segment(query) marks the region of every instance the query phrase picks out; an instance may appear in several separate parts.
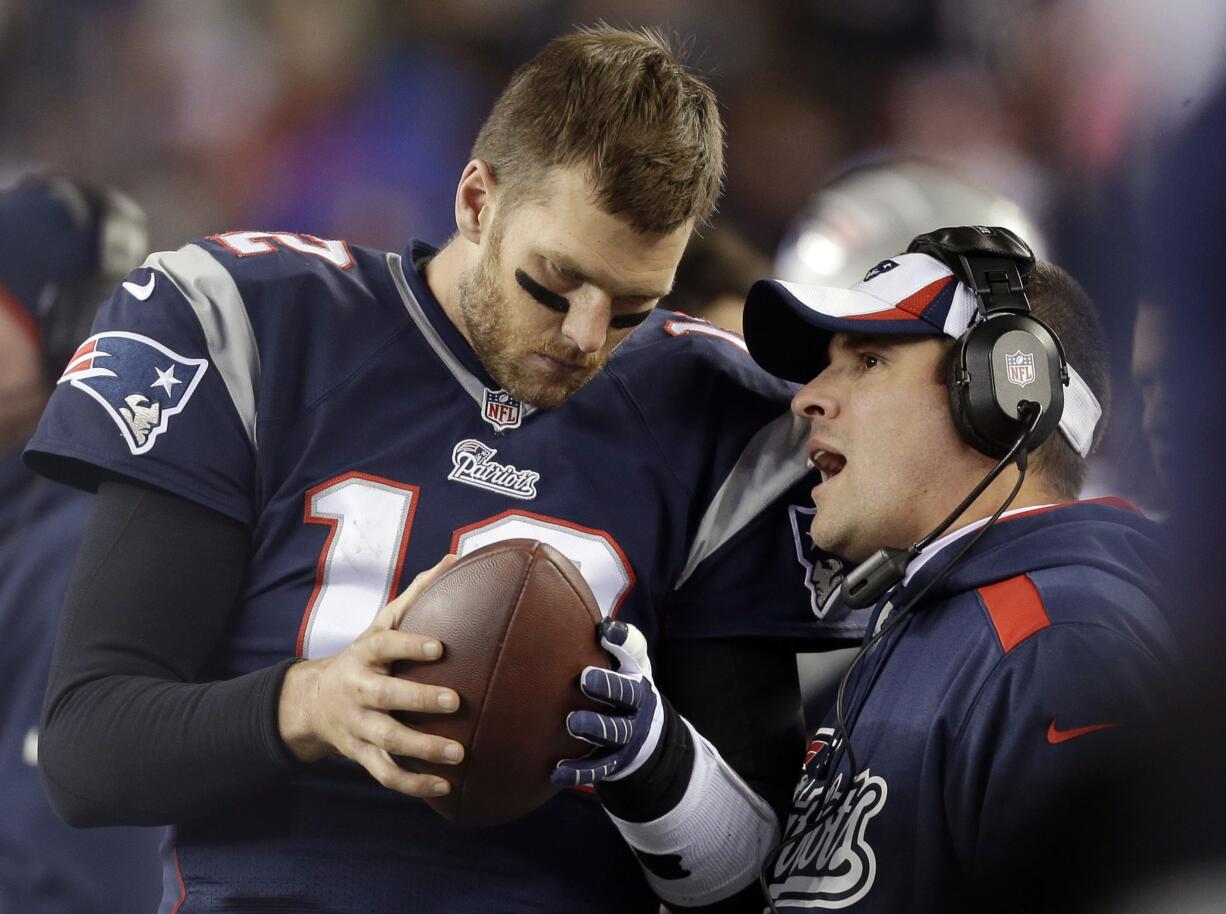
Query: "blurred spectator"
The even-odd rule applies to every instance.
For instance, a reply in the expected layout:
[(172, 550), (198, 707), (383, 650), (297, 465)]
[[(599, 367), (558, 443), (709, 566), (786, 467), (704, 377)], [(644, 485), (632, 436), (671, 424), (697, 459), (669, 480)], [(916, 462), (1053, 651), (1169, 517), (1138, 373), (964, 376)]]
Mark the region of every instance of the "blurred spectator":
[(162, 830), (128, 828), (81, 831), (66, 826), (52, 809), (40, 786), (37, 766), (38, 720), (68, 575), (92, 501), (91, 497), (35, 476), (22, 465), (20, 455), (60, 372), (87, 331), (102, 294), (145, 256), (144, 214), (127, 198), (60, 179), (30, 179), (0, 194), (0, 569), (0, 666), (6, 683), (0, 715), (0, 914), (83, 914), (154, 911), (161, 891), (157, 853)]
[(1105, 910), (1171, 912), (1226, 911), (1226, 886), (1222, 862), (1226, 857), (1226, 796), (1220, 776), (1226, 733), (1220, 725), (1222, 703), (1226, 696), (1226, 669), (1220, 660), (1226, 629), (1220, 594), (1221, 517), (1226, 504), (1220, 467), (1221, 448), (1226, 431), (1226, 407), (1215, 393), (1226, 336), (1217, 277), (1226, 256), (1226, 175), (1220, 152), (1226, 140), (1226, 83), (1205, 101), (1190, 124), (1173, 134), (1157, 165), (1140, 205), (1143, 271), (1149, 300), (1139, 310), (1133, 352), (1145, 409), (1143, 421), (1161, 478), (1167, 484), (1169, 513), (1165, 524), (1172, 549), (1166, 573), (1165, 605), (1183, 645), (1186, 690), (1172, 707), (1160, 739), (1136, 747), (1136, 757), (1146, 759), (1145, 776), (1127, 783), (1131, 822), (1122, 840), (1129, 870), (1112, 884), (1114, 903)]
[(1175, 308), (1144, 298), (1139, 305), (1134, 331), (1132, 350), (1132, 373), (1141, 401), (1141, 424), (1154, 470), (1154, 490), (1147, 502), (1165, 508), (1169, 503), (1171, 489), (1174, 483), (1173, 466), (1179, 444), (1176, 409), (1176, 321)]
[(673, 290), (663, 303), (664, 307), (706, 320), (720, 327), (741, 333), (743, 305), (750, 287), (754, 282), (771, 274), (770, 261), (764, 252), (758, 250), (724, 219), (691, 238), (677, 271)]

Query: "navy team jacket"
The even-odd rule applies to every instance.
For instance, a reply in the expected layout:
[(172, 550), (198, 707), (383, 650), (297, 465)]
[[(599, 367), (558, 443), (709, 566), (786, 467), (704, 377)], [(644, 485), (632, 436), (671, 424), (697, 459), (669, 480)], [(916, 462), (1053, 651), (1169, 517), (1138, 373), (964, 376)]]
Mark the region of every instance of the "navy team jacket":
[[(768, 869), (772, 896), (779, 911), (944, 912), (972, 904), (972, 892), (991, 886), (994, 910), (1006, 910), (1046, 877), (1044, 867), (1028, 873), (1025, 885), (1008, 883), (1016, 861), (1062, 836), (1054, 832), (1073, 793), (1133, 761), (1141, 724), (1152, 719), (1174, 664), (1169, 630), (1155, 603), (1160, 555), (1154, 524), (1114, 499), (1025, 510), (1002, 520), (868, 653), (849, 681), (846, 716), (859, 771), (853, 778), (831, 713), (810, 744), (779, 854)], [(935, 577), (961, 544), (955, 540), (875, 609), (873, 630)]]

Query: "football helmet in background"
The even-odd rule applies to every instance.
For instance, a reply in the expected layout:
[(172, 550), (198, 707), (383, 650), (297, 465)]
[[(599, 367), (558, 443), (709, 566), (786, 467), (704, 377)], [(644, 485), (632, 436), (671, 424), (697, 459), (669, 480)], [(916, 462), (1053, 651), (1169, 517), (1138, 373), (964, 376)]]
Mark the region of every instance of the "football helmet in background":
[(897, 157), (853, 168), (827, 183), (793, 222), (778, 251), (775, 266), (776, 276), (787, 281), (843, 288), (857, 284), (872, 265), (904, 250), (914, 236), (941, 226), (974, 224), (1004, 226), (1028, 241), (1037, 258), (1044, 258), (1047, 246), (1036, 223), (1014, 200), (964, 178), (949, 167), (926, 159)]

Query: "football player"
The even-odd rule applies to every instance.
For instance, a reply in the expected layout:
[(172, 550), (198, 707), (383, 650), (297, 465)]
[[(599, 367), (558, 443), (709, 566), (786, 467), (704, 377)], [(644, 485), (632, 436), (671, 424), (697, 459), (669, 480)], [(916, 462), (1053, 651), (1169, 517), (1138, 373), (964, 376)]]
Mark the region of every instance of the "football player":
[(20, 463), (21, 448), (32, 433), (57, 377), (113, 285), (146, 255), (145, 220), (139, 207), (123, 195), (61, 177), (27, 177), (0, 192), (0, 569), (0, 664), (6, 684), (0, 708), (0, 910), (33, 914), (65, 914), (84, 911), (153, 909), (161, 889), (155, 871), (160, 833), (149, 829), (109, 829), (86, 833), (67, 828), (53, 811), (37, 779), (38, 723), (67, 574), (90, 508), (90, 497), (34, 476)]
[(1109, 394), (1102, 335), (1090, 300), (1068, 273), (1034, 256), (1006, 229), (973, 226), (932, 232), (874, 268), (850, 290), (759, 281), (746, 301), (746, 338), (754, 358), (779, 377), (808, 380), (791, 403), (810, 428), (803, 449), (821, 470), (810, 531), (816, 544), (860, 564), (843, 582), (839, 599), (873, 611), (864, 643), (838, 691), (836, 706), (810, 740), (783, 834), (776, 841), (752, 794), (654, 684), (632, 628), (616, 620), (604, 627), (604, 643), (620, 658), (619, 672), (584, 671), (583, 691), (614, 706), (610, 713), (573, 712), (569, 728), (606, 751), (560, 764), (555, 778), (593, 784), (629, 843), (651, 858), (671, 861), (671, 877), (651, 879), (663, 898), (682, 903), (736, 888), (760, 868), (768, 905), (774, 911), (924, 912), (1079, 909), (1103, 860), (1078, 859), (1083, 850), (1101, 850), (1112, 792), (1161, 711), (1176, 669), (1172, 634), (1157, 604), (1162, 556), (1155, 525), (1119, 499), (1075, 500), (1086, 473), (1085, 457), (1100, 437)]
[(597, 27), (556, 39), (515, 74), (481, 129), (455, 191), (456, 234), (440, 250), (414, 240), (401, 255), (290, 232), (228, 231), (150, 258), (118, 288), (69, 362), (26, 457), (36, 470), (99, 493), (70, 594), (47, 701), (42, 754), (47, 788), (66, 819), (77, 824), (172, 824), (165, 848), (163, 913), (276, 909), (344, 911), (655, 911), (659, 905), (632, 854), (589, 792), (568, 791), (524, 819), (481, 831), (450, 826), (418, 799), (447, 792), (447, 780), (400, 768), (394, 756), (456, 763), (466, 747), (398, 723), (392, 710), (454, 711), (456, 692), (388, 676), (392, 661), (431, 662), (445, 647), (393, 625), (437, 559), (513, 536), (547, 541), (579, 564), (605, 615), (631, 621), (643, 632), (675, 703), (705, 729), (752, 788), (766, 819), (785, 804), (802, 742), (792, 640), (845, 638), (863, 629), (860, 616), (826, 616), (810, 591), (813, 555), (797, 519), (810, 469), (799, 446), (805, 427), (786, 410), (792, 388), (754, 365), (738, 335), (654, 307), (669, 291), (687, 239), (715, 206), (723, 169), (723, 133), (713, 95), (655, 35)]

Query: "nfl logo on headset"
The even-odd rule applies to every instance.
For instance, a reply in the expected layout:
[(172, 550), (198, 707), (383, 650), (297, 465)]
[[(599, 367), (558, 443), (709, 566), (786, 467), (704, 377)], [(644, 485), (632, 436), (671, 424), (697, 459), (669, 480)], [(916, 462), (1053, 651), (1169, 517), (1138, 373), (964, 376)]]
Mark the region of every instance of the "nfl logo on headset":
[(1019, 350), (1014, 353), (1004, 355), (1007, 369), (1007, 378), (1010, 383), (1023, 388), (1036, 380), (1034, 355), (1030, 353), (1024, 353)]
[(500, 432), (506, 429), (519, 427), (521, 423), (523, 410), (519, 401), (514, 398), (506, 391), (501, 389), (493, 390), (486, 388), (484, 392), (483, 403), (483, 418), (493, 426), (495, 430)]

